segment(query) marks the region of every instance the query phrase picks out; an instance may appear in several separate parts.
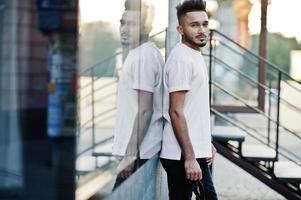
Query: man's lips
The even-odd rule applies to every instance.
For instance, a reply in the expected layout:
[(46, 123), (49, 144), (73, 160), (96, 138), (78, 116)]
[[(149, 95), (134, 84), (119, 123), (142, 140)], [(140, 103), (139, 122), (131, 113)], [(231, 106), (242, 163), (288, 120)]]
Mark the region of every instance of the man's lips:
[(198, 39), (207, 39), (207, 36), (201, 35), (195, 37)]
[(121, 38), (129, 38), (130, 36), (131, 35), (125, 34), (121, 34)]

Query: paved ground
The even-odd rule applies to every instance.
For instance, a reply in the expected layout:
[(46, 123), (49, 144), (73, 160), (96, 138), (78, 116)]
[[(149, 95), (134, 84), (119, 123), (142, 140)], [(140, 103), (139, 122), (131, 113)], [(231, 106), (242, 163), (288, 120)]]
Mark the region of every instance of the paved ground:
[(219, 200), (284, 200), (285, 198), (268, 187), (264, 184), (259, 181), (220, 155), (217, 155), (214, 165), (213, 173), (213, 177), (217, 191), (219, 196)]

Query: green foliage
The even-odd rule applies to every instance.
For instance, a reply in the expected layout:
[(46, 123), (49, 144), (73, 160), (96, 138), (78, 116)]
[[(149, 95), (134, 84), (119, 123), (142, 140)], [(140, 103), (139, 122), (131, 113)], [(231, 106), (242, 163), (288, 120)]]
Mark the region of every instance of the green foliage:
[[(266, 59), (275, 65), (280, 69), (289, 74), (290, 70), (290, 54), (291, 50), (300, 50), (301, 48), (300, 44), (297, 42), (296, 38), (287, 38), (278, 33), (269, 33), (267, 39), (267, 57)], [(252, 77), (257, 78), (259, 60), (254, 58), (251, 59), (257, 64), (250, 64), (250, 62), (245, 59), (242, 67), (242, 71), (243, 71)], [(259, 35), (253, 35), (252, 38), (252, 45), (250, 50), (257, 55), (259, 54)], [(267, 80), (276, 80), (277, 72), (268, 65), (266, 65), (266, 70)], [(244, 55), (250, 57), (247, 53)]]
[[(290, 67), (290, 51), (293, 50), (297, 50), (301, 49), (301, 48), (296, 39), (297, 38), (287, 38), (278, 33), (269, 33), (267, 39), (267, 58), (270, 62), (274, 64), (284, 71), (288, 73), (289, 73)], [(257, 54), (258, 54), (259, 50), (258, 41), (259, 41), (259, 37), (258, 35), (254, 35), (252, 39), (253, 42), (252, 45), (251, 51)]]
[[(119, 34), (118, 30), (114, 30), (110, 24), (102, 21), (92, 23), (84, 24), (80, 27), (79, 42), (79, 66), (80, 70), (86, 69), (96, 64), (95, 71), (99, 76), (112, 76), (115, 68), (115, 57), (109, 58), (111, 59), (106, 59), (106, 58), (110, 57), (115, 54), (120, 47), (120, 43), (117, 37), (118, 33)], [(105, 59), (106, 60), (105, 62), (100, 62)]]

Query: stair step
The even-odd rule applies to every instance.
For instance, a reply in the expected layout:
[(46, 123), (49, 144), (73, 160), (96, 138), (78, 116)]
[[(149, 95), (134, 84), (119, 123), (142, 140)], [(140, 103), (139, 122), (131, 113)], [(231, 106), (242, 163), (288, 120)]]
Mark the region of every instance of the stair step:
[(83, 155), (76, 159), (76, 171), (84, 173), (85, 172), (89, 172), (95, 170), (97, 166), (96, 165), (96, 158), (92, 156), (88, 155)]
[(110, 162), (110, 159), (107, 157), (96, 157), (92, 155), (82, 155), (76, 159), (76, 170), (78, 174), (85, 174), (85, 173), (93, 171), (102, 167)]
[(245, 139), (246, 135), (244, 131), (234, 126), (214, 126), (212, 132), (213, 139), (216, 141), (220, 141), (224, 142), (233, 141), (243, 142)]
[(103, 144), (99, 145), (95, 147), (93, 152), (92, 155), (98, 157), (110, 157), (114, 156), (112, 154), (112, 146), (113, 140), (110, 140), (108, 141)]
[(242, 156), (248, 160), (255, 161), (275, 161), (276, 159), (276, 150), (266, 145), (254, 144), (243, 144), (242, 147)]
[(289, 161), (279, 161), (274, 163), (274, 173), (277, 178), (284, 181), (289, 182), (301, 183), (301, 166), (300, 166), (293, 162)]

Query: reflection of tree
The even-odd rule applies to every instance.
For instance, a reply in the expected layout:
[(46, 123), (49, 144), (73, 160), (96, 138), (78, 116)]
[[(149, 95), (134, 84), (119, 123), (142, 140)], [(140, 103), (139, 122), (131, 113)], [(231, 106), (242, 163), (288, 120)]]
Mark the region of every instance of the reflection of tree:
[[(268, 35), (267, 50), (267, 60), (274, 64), (284, 71), (288, 73), (289, 73), (290, 69), (290, 51), (293, 50), (297, 50), (301, 49), (301, 47), (298, 43), (296, 39), (297, 38), (287, 38), (278, 33), (269, 33)], [(245, 59), (244, 63), (242, 66), (242, 70), (246, 73), (252, 77), (256, 79), (257, 77), (257, 67), (255, 64), (251, 64), (250, 62)], [(251, 51), (255, 53), (256, 54), (258, 54), (259, 44), (259, 36), (255, 34), (252, 38), (252, 44)], [(270, 67), (266, 66), (267, 75), (267, 77), (268, 81), (269, 79), (276, 80), (277, 74), (275, 70), (271, 71)], [(252, 59), (254, 62), (258, 63), (258, 60)], [(251, 57), (249, 56), (251, 55), (247, 54), (245, 55)], [(272, 76), (271, 78), (271, 74), (273, 74)]]
[[(116, 35), (118, 35), (118, 30), (114, 30), (112, 26), (108, 23), (100, 21), (94, 22), (81, 25), (80, 29), (79, 46), (79, 66), (81, 70), (86, 69), (104, 59), (111, 56), (116, 53), (118, 48), (120, 47), (120, 43)], [(97, 73), (101, 76), (112, 76), (115, 66), (115, 58), (111, 58), (106, 61), (95, 68)]]
[[(149, 40), (152, 41), (155, 45), (156, 43), (156, 46), (160, 49), (165, 47), (165, 39), (163, 38), (158, 37), (154, 37)], [(165, 33), (166, 32), (162, 33), (165, 34)]]

